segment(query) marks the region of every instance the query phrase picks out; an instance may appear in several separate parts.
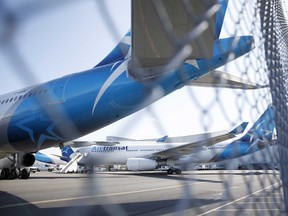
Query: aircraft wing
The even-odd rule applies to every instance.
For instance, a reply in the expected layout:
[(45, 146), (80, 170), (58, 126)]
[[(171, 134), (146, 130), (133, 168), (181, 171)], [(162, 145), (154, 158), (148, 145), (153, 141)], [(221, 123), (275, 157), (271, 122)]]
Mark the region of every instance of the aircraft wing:
[(238, 77), (236, 76), (231, 75), (221, 71), (216, 70), (203, 76), (197, 80), (194, 81), (188, 84), (190, 86), (211, 87), (221, 87), (226, 88), (243, 89), (248, 90), (268, 87), (268, 85), (260, 85)]
[(12, 155), (9, 153), (4, 153), (0, 152), (0, 159), (10, 156)]
[[(137, 140), (133, 139), (126, 138), (122, 137), (112, 136), (107, 136), (107, 143), (114, 143), (112, 142), (118, 143), (122, 141), (131, 141), (129, 142), (138, 141), (148, 141), (162, 143), (187, 143), (196, 142), (200, 140), (205, 140), (203, 139), (207, 138), (207, 133), (204, 133), (202, 134), (197, 134), (185, 136), (169, 137), (166, 135), (160, 138), (146, 139)], [(248, 122), (244, 122), (229, 132), (226, 130), (217, 132), (213, 132), (216, 134), (219, 133), (230, 134), (230, 136), (237, 135), (243, 133), (248, 124)], [(212, 134), (210, 133), (208, 133), (208, 134)]]
[(107, 146), (113, 146), (117, 144), (119, 144), (119, 142), (113, 141), (68, 141), (70, 142), (66, 142), (65, 141), (64, 146), (69, 146), (77, 148), (80, 147), (90, 146), (94, 145)]
[(127, 138), (115, 136), (107, 136), (106, 138), (107, 142), (113, 142), (128, 141), (136, 141), (138, 140)]
[[(213, 54), (213, 48), (214, 40), (218, 38), (222, 25), (227, 5), (227, 1), (221, 1), (221, 8), (217, 0), (197, 0), (179, 1), (175, 0), (171, 1), (136, 0), (138, 1), (132, 1), (131, 9), (132, 15), (132, 48), (129, 74), (139, 80), (149, 79), (159, 75), (161, 73), (166, 72), (181, 65), (185, 59), (204, 59), (211, 58)], [(152, 67), (157, 69), (152, 71)], [(204, 20), (201, 22), (198, 20)]]
[[(210, 146), (223, 141), (234, 138), (237, 134), (242, 133), (243, 133), (245, 129), (248, 124), (248, 122), (243, 122), (243, 123), (234, 129), (229, 132), (225, 130), (224, 131), (212, 132), (204, 133), (193, 137), (193, 141), (190, 136), (190, 142), (185, 143), (183, 144), (179, 144), (179, 146), (175, 147), (149, 155), (147, 158), (155, 158), (155, 157), (163, 159), (170, 158), (174, 159), (182, 157), (198, 150), (202, 147), (205, 146)], [(175, 141), (176, 137), (170, 140), (171, 141)], [(189, 136), (185, 137), (188, 138)]]

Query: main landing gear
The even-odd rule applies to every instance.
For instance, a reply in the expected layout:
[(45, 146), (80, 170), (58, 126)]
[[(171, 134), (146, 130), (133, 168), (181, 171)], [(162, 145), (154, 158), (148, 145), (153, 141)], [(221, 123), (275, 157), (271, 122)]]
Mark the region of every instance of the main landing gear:
[(18, 154), (13, 154), (0, 160), (0, 180), (3, 179), (17, 179), (15, 178), (28, 179), (30, 176), (30, 166), (34, 165), (35, 159), (35, 158), (33, 154), (29, 153), (16, 153)]
[(182, 171), (180, 170), (182, 169), (176, 168), (170, 167), (172, 168), (170, 168), (167, 170), (167, 174), (172, 175), (170, 174), (176, 173), (174, 174), (180, 175)]
[(21, 169), (15, 168), (11, 169), (11, 171), (10, 172), (9, 168), (2, 168), (4, 169), (0, 170), (0, 180), (10, 179), (11, 180), (18, 178), (23, 179), (28, 179), (30, 176), (30, 168), (24, 168), (20, 170)]

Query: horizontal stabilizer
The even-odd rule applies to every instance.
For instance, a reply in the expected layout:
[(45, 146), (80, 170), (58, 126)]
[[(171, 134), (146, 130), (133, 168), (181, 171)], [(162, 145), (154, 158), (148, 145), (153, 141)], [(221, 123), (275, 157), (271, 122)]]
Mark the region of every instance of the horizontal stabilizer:
[(214, 72), (209, 73), (194, 81), (188, 84), (189, 86), (208, 87), (220, 87), (224, 88), (241, 89), (247, 90), (254, 89), (265, 88), (269, 86), (267, 85), (259, 85), (255, 83), (249, 81), (226, 73), (224, 72), (215, 70)]

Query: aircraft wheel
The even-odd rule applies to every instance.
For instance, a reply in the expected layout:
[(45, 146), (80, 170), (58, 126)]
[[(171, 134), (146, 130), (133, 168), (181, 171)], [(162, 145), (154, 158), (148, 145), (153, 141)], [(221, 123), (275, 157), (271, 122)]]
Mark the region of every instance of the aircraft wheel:
[(20, 173), (19, 169), (17, 168), (13, 168), (10, 173), (8, 178), (10, 179), (14, 179), (19, 177)]
[(167, 174), (170, 174), (168, 175), (173, 174), (173, 171), (170, 167), (167, 171)]
[(8, 179), (9, 175), (9, 169), (8, 168), (4, 168), (3, 170), (2, 168), (0, 175), (0, 179)]
[(180, 175), (182, 171), (180, 170), (182, 169), (177, 169), (175, 170), (176, 174)]
[(21, 173), (20, 178), (23, 179), (28, 179), (30, 176), (30, 170), (29, 170), (25, 168), (21, 170)]

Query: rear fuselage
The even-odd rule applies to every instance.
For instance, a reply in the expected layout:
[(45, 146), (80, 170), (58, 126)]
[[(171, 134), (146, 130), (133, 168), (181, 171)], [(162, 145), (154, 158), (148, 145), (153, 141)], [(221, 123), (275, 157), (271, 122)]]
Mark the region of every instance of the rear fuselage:
[(193, 64), (189, 63), (184, 63), (180, 69), (168, 72), (163, 71), (163, 76), (148, 82), (139, 82), (130, 77), (128, 69), (129, 58), (113, 63), (94, 68), (90, 70), (56, 79), (46, 83), (24, 89), (0, 96), (0, 153), (31, 152), (50, 147), (57, 144), (78, 138), (99, 129), (135, 112), (178, 89), (232, 60), (229, 56), (232, 52), (236, 58), (250, 51), (253, 43), (253, 38), (248, 36), (243, 36), (232, 46), (234, 38), (217, 40), (214, 46), (214, 54), (212, 59), (204, 60), (193, 60)]

